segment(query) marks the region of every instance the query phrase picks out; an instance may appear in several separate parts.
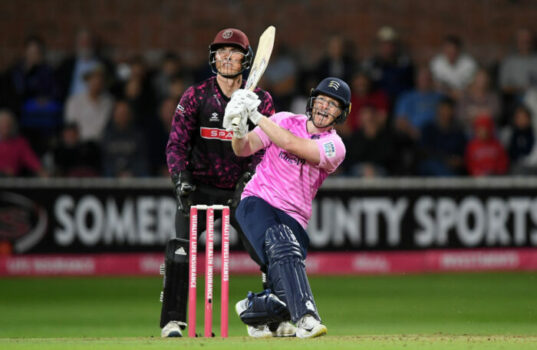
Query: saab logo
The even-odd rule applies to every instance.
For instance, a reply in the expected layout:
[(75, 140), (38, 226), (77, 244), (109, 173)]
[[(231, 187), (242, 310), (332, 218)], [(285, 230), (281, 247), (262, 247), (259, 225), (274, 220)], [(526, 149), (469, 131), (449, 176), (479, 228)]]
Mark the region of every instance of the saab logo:
[(206, 139), (218, 139), (224, 141), (231, 141), (233, 136), (233, 132), (231, 131), (227, 131), (223, 129), (213, 128), (206, 128), (204, 127), (200, 128), (200, 136)]
[(228, 39), (232, 37), (233, 33), (231, 30), (226, 30), (228, 31), (223, 32), (222, 36), (224, 39)]
[(335, 156), (336, 155), (336, 151), (334, 142), (332, 141), (330, 141), (323, 144), (323, 148), (326, 156), (329, 158), (331, 158)]
[(211, 122), (219, 122), (220, 119), (218, 118), (218, 114), (217, 112), (213, 112), (212, 115), (209, 120)]
[(28, 198), (15, 193), (7, 192), (0, 192), (0, 242), (7, 242), (15, 253), (24, 253), (39, 243), (45, 234), (48, 223), (48, 217), (46, 211), (35, 202)]
[(333, 90), (338, 90), (340, 86), (339, 82), (332, 80), (331, 80), (328, 85), (328, 87), (335, 89)]

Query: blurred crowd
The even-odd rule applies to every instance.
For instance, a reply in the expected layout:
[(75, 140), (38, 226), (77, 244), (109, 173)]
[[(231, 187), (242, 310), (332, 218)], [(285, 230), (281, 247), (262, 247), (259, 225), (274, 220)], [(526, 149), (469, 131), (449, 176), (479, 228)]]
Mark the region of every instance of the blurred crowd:
[[(353, 43), (334, 35), (322, 49), (324, 56), (313, 66), (304, 67), (293, 51), (278, 42), (261, 84), (273, 96), (277, 111), (286, 110), (302, 114), (310, 89), (326, 76), (340, 77), (350, 84), (352, 92), (352, 109), (345, 123), (337, 127), (347, 147), (347, 157), (337, 175), (366, 177), (389, 176), (455, 176), (526, 175), (537, 174), (537, 146), (534, 138), (537, 127), (537, 55), (533, 33), (526, 29), (519, 29), (513, 36), (512, 51), (493, 65), (485, 66), (465, 50), (463, 38), (447, 34), (429, 62), (417, 64), (403, 44), (404, 40), (393, 28), (386, 26), (377, 30), (375, 51), (359, 59), (355, 57)], [(157, 64), (149, 65), (142, 54), (115, 61), (100, 53), (91, 31), (79, 31), (72, 53), (54, 65), (46, 60), (46, 43), (38, 36), (28, 36), (19, 60), (0, 73), (0, 176), (111, 177), (167, 176), (165, 149), (176, 105), (187, 87), (212, 75), (208, 63), (200, 61), (198, 67), (187, 66), (178, 52), (163, 53)]]

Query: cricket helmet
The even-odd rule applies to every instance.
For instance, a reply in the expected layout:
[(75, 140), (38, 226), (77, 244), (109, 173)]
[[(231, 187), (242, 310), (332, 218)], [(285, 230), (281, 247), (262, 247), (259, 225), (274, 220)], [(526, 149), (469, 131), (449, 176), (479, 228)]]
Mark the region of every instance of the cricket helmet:
[(209, 62), (213, 73), (217, 74), (215, 54), (217, 49), (224, 46), (231, 46), (239, 48), (245, 55), (242, 64), (242, 68), (239, 73), (234, 76), (236, 76), (249, 69), (252, 63), (254, 54), (249, 42), (248, 38), (245, 33), (238, 29), (232, 28), (226, 28), (217, 33), (213, 41), (209, 46)]
[(329, 77), (322, 80), (315, 89), (312, 89), (306, 110), (306, 114), (311, 118), (311, 110), (312, 112), (314, 98), (321, 94), (334, 98), (341, 103), (342, 112), (335, 120), (336, 123), (340, 124), (345, 121), (351, 109), (351, 91), (347, 83), (341, 79), (333, 77)]

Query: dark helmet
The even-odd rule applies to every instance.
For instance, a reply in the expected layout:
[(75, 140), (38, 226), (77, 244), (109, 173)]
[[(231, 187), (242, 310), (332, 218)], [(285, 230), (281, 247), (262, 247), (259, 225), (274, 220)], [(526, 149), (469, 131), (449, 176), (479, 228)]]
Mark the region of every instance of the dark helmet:
[(245, 55), (242, 64), (242, 68), (240, 72), (232, 77), (238, 75), (250, 68), (252, 63), (254, 54), (249, 42), (248, 38), (245, 33), (238, 29), (232, 28), (227, 28), (218, 32), (213, 41), (209, 46), (209, 63), (214, 74), (217, 74), (215, 55), (217, 48), (224, 46), (233, 46), (242, 50)]
[(310, 118), (313, 105), (313, 99), (320, 94), (322, 94), (333, 98), (339, 101), (342, 106), (342, 113), (336, 118), (335, 122), (339, 124), (343, 123), (346, 119), (351, 109), (351, 91), (347, 83), (339, 78), (331, 77), (322, 80), (315, 89), (312, 89), (306, 111), (307, 114)]

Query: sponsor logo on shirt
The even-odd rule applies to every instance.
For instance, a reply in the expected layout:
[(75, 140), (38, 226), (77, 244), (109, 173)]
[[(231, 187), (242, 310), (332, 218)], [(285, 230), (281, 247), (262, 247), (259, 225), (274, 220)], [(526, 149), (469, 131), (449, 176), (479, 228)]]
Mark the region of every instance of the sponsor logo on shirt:
[(211, 128), (201, 127), (200, 130), (200, 134), (202, 138), (209, 139), (218, 139), (224, 141), (231, 141), (233, 136), (233, 132), (231, 131), (226, 131), (225, 129)]
[(280, 151), (279, 156), (282, 159), (290, 164), (297, 165), (303, 165), (305, 162), (305, 160), (294, 155), (284, 151)]
[(333, 141), (328, 141), (330, 142), (323, 143), (323, 147), (326, 157), (330, 158), (335, 157), (336, 153), (335, 145)]
[(182, 105), (178, 104), (177, 109), (182, 112), (184, 113), (185, 111), (185, 109)]

